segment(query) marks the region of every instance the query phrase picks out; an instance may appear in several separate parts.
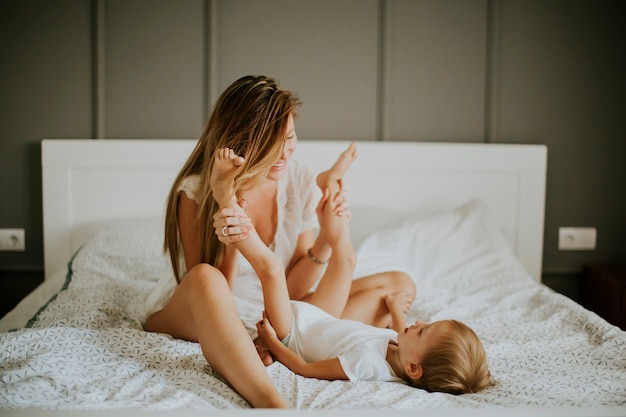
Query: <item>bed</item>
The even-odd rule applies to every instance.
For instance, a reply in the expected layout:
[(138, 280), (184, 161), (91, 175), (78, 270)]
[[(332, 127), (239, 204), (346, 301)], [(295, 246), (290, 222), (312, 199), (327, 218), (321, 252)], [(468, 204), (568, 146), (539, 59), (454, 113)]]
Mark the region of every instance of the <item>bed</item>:
[[(353, 214), (351, 230), (359, 261), (354, 278), (382, 270), (399, 269), (409, 273), (417, 285), (417, 296), (407, 320), (459, 319), (472, 327), (483, 341), (497, 385), (481, 393), (457, 396), (425, 392), (399, 383), (327, 381), (299, 377), (277, 362), (266, 369), (292, 408), (282, 414), (373, 415), (389, 410), (400, 415), (413, 415), (418, 408), (429, 415), (580, 415), (607, 416), (626, 415), (626, 333), (541, 283), (541, 272), (547, 154), (545, 146), (485, 144), (358, 142), (358, 157), (345, 179)], [(160, 276), (171, 273), (167, 257), (162, 251), (162, 225), (165, 199), (171, 182), (195, 144), (194, 140), (43, 140), (42, 151), (45, 282), (0, 321), (0, 407), (2, 414), (47, 415), (77, 410), (83, 415), (134, 415), (138, 410), (193, 415), (209, 412), (213, 415), (269, 414), (269, 410), (253, 410), (204, 359), (197, 344), (142, 330), (139, 320), (142, 308)], [(319, 171), (331, 165), (348, 142), (301, 140), (293, 157)]]

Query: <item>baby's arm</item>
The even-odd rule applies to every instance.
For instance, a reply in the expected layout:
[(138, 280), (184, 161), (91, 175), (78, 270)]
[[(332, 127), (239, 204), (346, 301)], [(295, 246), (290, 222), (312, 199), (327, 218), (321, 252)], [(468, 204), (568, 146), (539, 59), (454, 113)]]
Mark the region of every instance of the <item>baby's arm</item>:
[[(247, 259), (254, 269), (261, 282), (265, 308), (271, 318), (274, 322), (279, 334), (283, 337), (288, 334), (292, 326), (293, 314), (286, 285), (284, 268), (280, 259), (262, 241), (251, 223), (248, 231), (249, 237), (231, 244)], [(243, 158), (237, 156), (231, 149), (221, 148), (216, 151), (212, 174), (210, 179), (213, 196), (221, 209), (228, 208), (241, 212), (241, 207), (235, 196), (235, 192), (233, 188), (234, 179), (240, 165), (244, 162)], [(227, 230), (230, 226), (225, 226), (217, 232), (227, 236)]]
[(316, 362), (308, 363), (298, 355), (285, 346), (278, 338), (265, 313), (263, 319), (257, 323), (257, 328), (259, 337), (275, 358), (293, 372), (297, 374), (305, 377), (329, 380), (346, 380), (348, 379), (338, 358), (334, 358)]

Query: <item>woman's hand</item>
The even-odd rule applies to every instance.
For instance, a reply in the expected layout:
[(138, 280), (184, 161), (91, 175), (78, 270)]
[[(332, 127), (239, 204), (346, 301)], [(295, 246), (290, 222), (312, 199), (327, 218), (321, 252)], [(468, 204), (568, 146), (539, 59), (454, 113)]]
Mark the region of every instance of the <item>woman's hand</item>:
[(228, 244), (244, 240), (249, 237), (249, 233), (253, 226), (250, 219), (249, 219), (244, 210), (245, 206), (245, 200), (241, 200), (239, 204), (241, 208), (222, 208), (213, 216), (215, 232), (221, 243)]
[[(352, 214), (350, 210), (350, 206), (347, 197), (347, 192), (343, 189), (343, 180), (338, 180), (339, 186), (339, 190), (333, 199), (333, 212), (339, 216), (344, 216), (350, 219)], [(326, 205), (329, 201), (330, 195), (330, 190), (325, 189), (316, 209), (320, 229), (323, 229), (324, 225), (324, 212)]]
[(337, 215), (342, 216), (346, 216), (349, 218), (351, 217), (351, 213), (349, 203), (347, 199), (347, 193), (343, 186), (343, 180), (339, 178), (338, 183), (339, 187), (339, 191), (334, 198), (333, 201), (336, 205), (333, 210)]

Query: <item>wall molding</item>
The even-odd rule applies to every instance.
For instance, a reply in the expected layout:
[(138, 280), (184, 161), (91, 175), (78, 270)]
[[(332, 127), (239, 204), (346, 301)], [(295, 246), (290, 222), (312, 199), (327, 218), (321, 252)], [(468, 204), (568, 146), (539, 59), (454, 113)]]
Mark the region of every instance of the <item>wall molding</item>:
[(498, 125), (498, 87), (499, 83), (498, 74), (499, 48), (501, 32), (500, 27), (500, 0), (487, 0), (486, 53), (485, 78), (485, 98), (484, 121), (484, 141), (488, 143), (497, 142)]
[(391, 25), (390, 18), (391, 20), (390, 12), (392, 0), (379, 0), (378, 7), (378, 33), (377, 92), (376, 115), (376, 126), (375, 128), (376, 140), (381, 141), (385, 141), (389, 139), (388, 124), (388, 116), (389, 112), (388, 105), (389, 101), (388, 99), (389, 73), (389, 62), (390, 40), (391, 35), (390, 30)]
[(106, 0), (92, 0), (92, 8), (91, 12), (92, 24), (92, 114), (92, 137), (95, 139), (104, 139), (106, 135), (105, 125), (106, 117), (105, 107), (106, 103), (105, 96), (105, 44), (106, 4)]

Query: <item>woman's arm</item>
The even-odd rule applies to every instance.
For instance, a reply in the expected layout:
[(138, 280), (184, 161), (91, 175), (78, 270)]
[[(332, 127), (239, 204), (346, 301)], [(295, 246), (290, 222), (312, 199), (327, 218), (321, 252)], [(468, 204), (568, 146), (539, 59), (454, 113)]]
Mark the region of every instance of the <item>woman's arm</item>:
[(201, 262), (199, 226), (197, 220), (197, 216), (198, 204), (183, 191), (179, 193), (178, 220), (179, 231), (183, 249), (185, 262), (187, 271), (191, 270), (193, 267)]
[[(183, 250), (186, 268), (187, 271), (191, 270), (195, 265), (201, 263), (202, 257), (200, 249), (200, 238), (199, 225), (197, 221), (197, 216), (198, 204), (183, 191), (179, 195), (178, 217), (179, 229)], [(226, 245), (224, 255), (220, 269), (226, 278), (231, 288), (236, 272), (238, 251), (233, 245)]]
[(310, 292), (312, 286), (321, 275), (324, 269), (325, 265), (317, 263), (310, 259), (307, 253), (309, 247), (316, 258), (321, 259), (329, 259), (331, 252), (330, 246), (322, 236), (315, 237), (315, 231), (312, 229), (301, 234), (298, 239), (297, 245), (290, 263), (286, 269), (287, 282), (290, 298), (294, 300), (300, 300)]
[(257, 328), (260, 338), (276, 359), (292, 371), (297, 374), (305, 377), (329, 380), (347, 380), (348, 378), (344, 371), (338, 358), (309, 363), (305, 361), (299, 356), (286, 347), (277, 337), (275, 332), (268, 319), (264, 316), (262, 320), (257, 323)]

